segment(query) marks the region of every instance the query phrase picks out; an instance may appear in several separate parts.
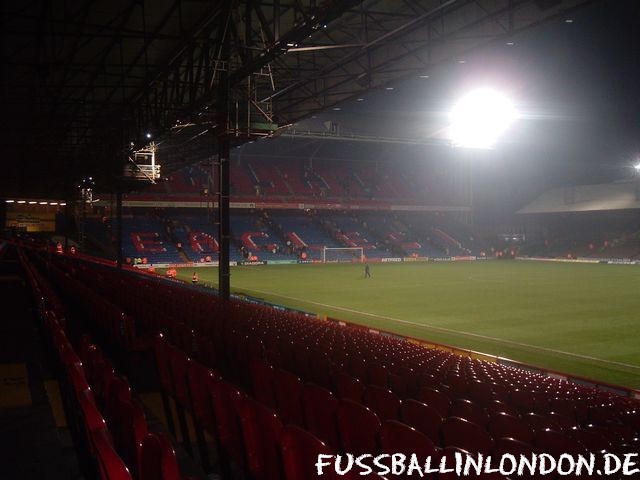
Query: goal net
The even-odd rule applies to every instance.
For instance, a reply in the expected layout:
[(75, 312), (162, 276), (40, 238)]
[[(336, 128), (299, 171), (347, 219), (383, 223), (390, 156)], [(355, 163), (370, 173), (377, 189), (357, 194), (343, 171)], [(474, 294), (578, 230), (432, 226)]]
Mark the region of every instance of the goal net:
[(346, 247), (342, 248), (334, 247), (324, 247), (322, 253), (322, 259), (323, 263), (353, 262), (364, 262), (364, 252), (362, 247)]

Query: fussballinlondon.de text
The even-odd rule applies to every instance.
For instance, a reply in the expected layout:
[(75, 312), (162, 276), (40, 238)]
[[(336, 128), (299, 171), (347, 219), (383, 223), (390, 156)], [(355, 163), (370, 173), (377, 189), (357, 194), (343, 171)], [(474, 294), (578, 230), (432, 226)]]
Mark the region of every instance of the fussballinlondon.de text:
[(367, 454), (356, 456), (350, 454), (342, 455), (319, 454), (316, 465), (318, 477), (332, 470), (340, 476), (352, 472), (364, 476), (372, 474), (383, 475), (412, 475), (418, 478), (437, 473), (454, 473), (458, 476), (478, 475), (496, 473), (505, 476), (518, 475), (597, 475), (601, 476), (614, 475), (630, 476), (640, 473), (638, 462), (638, 453), (618, 455), (608, 453), (584, 455), (573, 455), (565, 454), (554, 456), (547, 454), (516, 455), (507, 454), (496, 457), (481, 455), (465, 455), (456, 451), (454, 457), (420, 458), (414, 454), (408, 456), (400, 453), (376, 455)]

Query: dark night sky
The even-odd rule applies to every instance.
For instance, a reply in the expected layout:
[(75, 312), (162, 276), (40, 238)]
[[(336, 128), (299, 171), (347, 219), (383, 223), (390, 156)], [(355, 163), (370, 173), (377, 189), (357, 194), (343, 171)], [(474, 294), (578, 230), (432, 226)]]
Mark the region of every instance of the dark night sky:
[[(640, 2), (636, 0), (609, 0), (598, 2), (570, 16), (572, 24), (561, 19), (514, 37), (515, 46), (500, 45), (471, 54), (464, 64), (453, 63), (435, 70), (429, 79), (414, 78), (396, 85), (393, 91), (375, 91), (364, 97), (364, 101), (345, 104), (341, 111), (324, 113), (320, 118), (332, 118), (353, 130), (368, 131), (402, 125), (402, 132), (413, 137), (440, 129), (446, 124), (446, 114), (460, 94), (474, 85), (491, 85), (509, 93), (523, 117), (509, 130), (493, 152), (460, 152), (478, 160), (474, 172), (478, 195), (488, 204), (512, 202), (516, 208), (544, 189), (561, 185), (603, 182), (631, 177), (633, 161), (640, 158)], [(425, 155), (441, 155), (442, 147), (426, 147)]]

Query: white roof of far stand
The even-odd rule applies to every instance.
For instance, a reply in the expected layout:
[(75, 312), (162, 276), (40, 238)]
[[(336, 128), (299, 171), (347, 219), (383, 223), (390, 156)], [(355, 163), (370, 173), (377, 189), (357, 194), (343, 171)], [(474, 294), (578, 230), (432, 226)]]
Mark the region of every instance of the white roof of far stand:
[(556, 188), (546, 191), (533, 201), (518, 211), (519, 214), (564, 213), (635, 209), (640, 208), (640, 181), (586, 185)]

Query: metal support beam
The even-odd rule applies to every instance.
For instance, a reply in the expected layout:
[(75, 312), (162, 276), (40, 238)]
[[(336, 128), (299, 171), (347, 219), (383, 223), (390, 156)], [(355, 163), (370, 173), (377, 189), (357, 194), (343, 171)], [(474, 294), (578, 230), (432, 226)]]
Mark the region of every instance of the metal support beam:
[[(228, 69), (221, 69), (220, 74), (220, 80), (218, 90), (216, 121), (216, 133), (218, 145), (218, 186), (217, 190), (218, 210), (219, 263), (219, 291), (222, 299), (228, 300), (230, 296), (230, 267), (229, 263), (230, 251), (230, 193), (229, 160), (230, 154), (229, 123), (229, 74)], [(230, 57), (230, 36), (227, 30), (222, 39), (220, 51), (220, 58), (222, 62), (228, 62)], [(220, 30), (224, 32), (228, 19), (231, 14), (231, 0), (225, 0), (224, 14), (220, 19), (221, 23)]]

